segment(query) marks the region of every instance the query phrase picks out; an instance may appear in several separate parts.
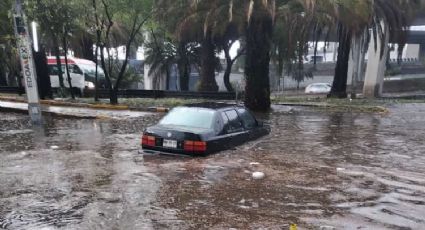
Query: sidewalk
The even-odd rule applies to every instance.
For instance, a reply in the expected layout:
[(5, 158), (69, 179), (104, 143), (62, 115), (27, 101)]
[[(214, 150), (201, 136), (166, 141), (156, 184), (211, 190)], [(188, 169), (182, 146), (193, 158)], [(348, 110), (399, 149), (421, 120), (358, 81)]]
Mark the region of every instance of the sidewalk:
[[(134, 118), (153, 115), (154, 113), (150, 112), (134, 111), (122, 109), (108, 109), (90, 108), (74, 106), (67, 106), (47, 105), (43, 102), (42, 107), (43, 113), (55, 116), (71, 118), (94, 119), (119, 119)], [(28, 104), (24, 102), (12, 101), (5, 101), (2, 99), (0, 99), (0, 112), (11, 112), (28, 113)]]

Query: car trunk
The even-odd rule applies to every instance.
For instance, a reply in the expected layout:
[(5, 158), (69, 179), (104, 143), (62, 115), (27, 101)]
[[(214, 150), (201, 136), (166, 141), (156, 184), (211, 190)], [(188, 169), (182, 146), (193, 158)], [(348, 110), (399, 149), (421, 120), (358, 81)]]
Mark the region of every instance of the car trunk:
[[(143, 146), (149, 148), (159, 150), (163, 149), (168, 151), (187, 152), (187, 145), (185, 148), (185, 142), (189, 141), (194, 142), (203, 142), (207, 137), (215, 135), (213, 130), (200, 128), (188, 127), (168, 125), (158, 125), (149, 128), (145, 131), (145, 135), (156, 137), (155, 138), (154, 146)], [(192, 150), (191, 152), (197, 152)]]

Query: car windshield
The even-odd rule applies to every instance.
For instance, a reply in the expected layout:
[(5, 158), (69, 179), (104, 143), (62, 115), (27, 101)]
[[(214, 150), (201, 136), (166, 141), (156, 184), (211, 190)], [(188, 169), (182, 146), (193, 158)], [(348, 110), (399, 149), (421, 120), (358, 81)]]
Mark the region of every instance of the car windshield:
[(213, 123), (215, 112), (212, 110), (200, 108), (179, 107), (174, 109), (167, 114), (159, 123), (161, 125), (172, 125), (181, 126), (192, 127), (196, 128), (211, 129)]

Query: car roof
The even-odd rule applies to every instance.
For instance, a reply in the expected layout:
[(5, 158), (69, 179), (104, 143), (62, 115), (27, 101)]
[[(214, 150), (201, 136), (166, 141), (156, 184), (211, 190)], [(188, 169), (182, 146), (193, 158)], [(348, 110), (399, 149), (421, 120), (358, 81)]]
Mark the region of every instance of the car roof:
[(313, 86), (324, 85), (328, 85), (328, 86), (331, 84), (327, 83), (313, 83), (308, 86)]
[(235, 104), (222, 103), (212, 102), (205, 102), (201, 103), (197, 103), (189, 104), (184, 105), (184, 107), (197, 108), (202, 108), (216, 110), (221, 110), (230, 108), (243, 107)]

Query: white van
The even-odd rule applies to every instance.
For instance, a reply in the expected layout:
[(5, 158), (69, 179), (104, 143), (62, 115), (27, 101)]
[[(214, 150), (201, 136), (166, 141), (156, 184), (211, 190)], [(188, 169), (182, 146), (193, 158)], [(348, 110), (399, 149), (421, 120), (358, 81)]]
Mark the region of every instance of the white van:
[[(70, 73), (72, 87), (75, 89), (78, 89), (81, 94), (79, 95), (83, 95), (84, 89), (95, 89), (95, 79), (96, 65), (93, 61), (71, 57), (68, 60), (68, 65)], [(57, 66), (57, 62), (56, 57), (49, 56), (47, 57), (49, 70), (50, 79), (52, 88), (59, 88), (60, 86)], [(104, 72), (100, 66), (98, 66), (98, 82), (99, 88), (105, 88), (106, 85)], [(66, 88), (69, 88), (65, 65), (65, 61), (64, 57), (61, 57), (61, 62), (64, 84)]]

